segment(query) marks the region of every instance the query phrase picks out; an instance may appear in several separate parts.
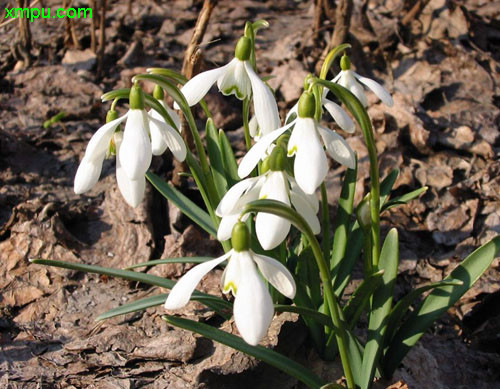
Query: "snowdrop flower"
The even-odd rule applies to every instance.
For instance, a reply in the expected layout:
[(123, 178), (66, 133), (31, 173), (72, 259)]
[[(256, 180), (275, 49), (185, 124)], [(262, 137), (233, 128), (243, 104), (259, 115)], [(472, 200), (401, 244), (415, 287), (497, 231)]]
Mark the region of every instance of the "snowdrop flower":
[[(166, 128), (165, 123), (150, 116), (144, 109), (144, 98), (142, 90), (138, 85), (134, 85), (131, 90), (130, 97), (130, 110), (120, 118), (113, 108), (108, 112), (106, 124), (97, 130), (90, 140), (75, 177), (74, 190), (76, 194), (81, 194), (91, 189), (97, 182), (100, 176), (104, 159), (115, 153), (117, 158), (116, 173), (119, 188), (126, 202), (133, 207), (138, 206), (144, 197), (145, 185), (145, 174), (150, 165), (153, 153), (157, 154), (161, 149), (170, 148), (175, 156), (184, 159), (186, 150), (184, 142), (178, 133), (174, 134), (175, 130)], [(127, 119), (124, 131), (117, 131), (120, 124)], [(153, 123), (152, 130), (149, 123)]]
[(391, 96), (385, 88), (375, 81), (369, 78), (361, 76), (350, 69), (351, 65), (349, 58), (344, 54), (341, 60), (341, 71), (331, 82), (335, 82), (344, 87), (354, 94), (366, 108), (369, 105), (363, 88), (360, 84), (364, 84), (368, 88), (374, 92), (377, 97), (389, 107), (393, 107), (393, 100)]
[(158, 100), (160, 104), (164, 107), (174, 123), (176, 128), (167, 123), (161, 114), (160, 114), (155, 110), (150, 110), (149, 115), (150, 121), (149, 125), (150, 129), (152, 153), (154, 155), (162, 155), (169, 148), (176, 159), (182, 162), (186, 157), (186, 147), (183, 139), (177, 130), (182, 131), (181, 122), (179, 117), (176, 112), (163, 102), (164, 94), (163, 90), (160, 86), (156, 85), (153, 93), (153, 97)]
[(232, 241), (233, 249), (224, 255), (196, 266), (189, 271), (179, 280), (171, 291), (164, 305), (166, 309), (173, 310), (183, 308), (189, 301), (191, 296), (197, 285), (205, 275), (225, 260), (229, 260), (222, 277), (222, 289), (224, 293), (232, 293), (235, 297), (233, 312), (236, 325), (243, 339), (250, 345), (257, 345), (266, 334), (272, 320), (274, 313), (273, 303), (267, 287), (259, 272), (281, 293), (292, 300), (295, 296), (296, 286), (294, 280), (287, 268), (276, 260), (270, 257), (255, 254), (250, 248), (250, 234), (245, 224), (239, 221), (235, 226), (232, 232)]
[[(257, 122), (262, 134), (266, 135), (280, 126), (280, 120), (277, 105), (272, 92), (268, 86), (258, 77), (249, 61), (251, 50), (251, 43), (250, 39), (246, 37), (241, 37), (237, 45), (235, 51), (235, 58), (223, 67), (211, 70), (201, 73), (194, 77), (183, 86), (181, 90), (189, 105), (192, 106), (199, 102), (207, 93), (216, 81), (220, 91), (225, 95), (229, 95), (234, 94), (238, 99), (242, 100), (253, 94), (254, 109)], [(177, 110), (178, 106), (174, 105)]]
[[(242, 211), (247, 203), (258, 199), (270, 199), (279, 201), (295, 208), (309, 224), (315, 234), (320, 233), (320, 225), (316, 215), (318, 211), (318, 198), (314, 195), (307, 195), (299, 188), (294, 179), (285, 172), (286, 153), (281, 146), (275, 146), (268, 160), (269, 170), (260, 176), (243, 180), (232, 187), (223, 198), (216, 209), (216, 214), (222, 218), (219, 226), (217, 238), (222, 241), (230, 238), (233, 226), (240, 220)], [(286, 237), (290, 230), (291, 224), (287, 219), (267, 213), (259, 212), (256, 217), (255, 226), (257, 238), (262, 247), (266, 250), (270, 250), (278, 246)], [(245, 215), (243, 221), (249, 216)]]
[(322, 126), (314, 119), (315, 105), (314, 96), (308, 92), (304, 92), (299, 100), (297, 119), (263, 137), (250, 149), (241, 162), (238, 169), (239, 177), (246, 177), (253, 169), (266, 151), (270, 144), (293, 125), (294, 125), (288, 144), (288, 156), (295, 156), (294, 169), (295, 180), (300, 188), (308, 195), (313, 194), (317, 188), (323, 181), (326, 176), (328, 167), (327, 159), (323, 149), (323, 142), (329, 155), (335, 160), (353, 170), (355, 163), (354, 153), (346, 141), (334, 131)]

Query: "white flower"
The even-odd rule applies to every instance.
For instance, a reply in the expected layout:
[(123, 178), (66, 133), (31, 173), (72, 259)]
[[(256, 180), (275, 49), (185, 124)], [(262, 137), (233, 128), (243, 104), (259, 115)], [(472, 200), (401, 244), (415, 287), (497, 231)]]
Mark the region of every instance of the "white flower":
[[(250, 53), (245, 51), (250, 47), (243, 47), (247, 42), (248, 38), (242, 37), (236, 49), (236, 57), (223, 67), (211, 70), (198, 74), (186, 83), (181, 90), (189, 105), (192, 106), (199, 102), (206, 94), (216, 81), (220, 91), (225, 95), (229, 95), (234, 94), (238, 99), (243, 100), (253, 92), (254, 109), (256, 118), (261, 134), (267, 134), (274, 130), (280, 126), (280, 120), (277, 105), (272, 92), (268, 86), (258, 77), (248, 59)], [(241, 46), (243, 55), (238, 55), (240, 42), (245, 42)], [(177, 105), (173, 106), (178, 109)]]
[(163, 101), (158, 101), (166, 110), (169, 115), (172, 119), (177, 129), (168, 124), (160, 113), (154, 110), (149, 111), (150, 123), (150, 129), (152, 153), (154, 155), (161, 155), (168, 149), (170, 149), (175, 158), (180, 161), (184, 161), (186, 157), (186, 147), (183, 139), (177, 130), (181, 131), (181, 122), (179, 117), (175, 111), (168, 107)]
[[(295, 208), (297, 212), (303, 216), (315, 234), (320, 233), (320, 225), (316, 215), (319, 207), (317, 197), (313, 195), (306, 195), (297, 185), (294, 179), (283, 171), (276, 171), (270, 170), (258, 177), (245, 179), (232, 187), (223, 198), (217, 207), (216, 214), (222, 218), (218, 229), (217, 238), (222, 241), (229, 239), (234, 225), (237, 223), (246, 204), (257, 199), (270, 199), (279, 201)], [(291, 224), (287, 219), (267, 213), (259, 212), (256, 217), (255, 226), (256, 234), (260, 244), (266, 250), (270, 250), (278, 246), (286, 237), (290, 230)], [(247, 214), (240, 220), (246, 220)]]
[(281, 293), (287, 297), (293, 299), (295, 295), (296, 286), (292, 276), (286, 267), (274, 259), (266, 256), (256, 254), (249, 249), (241, 251), (232, 249), (225, 255), (196, 266), (189, 271), (179, 280), (171, 291), (165, 303), (165, 308), (173, 310), (181, 308), (189, 302), (191, 296), (197, 285), (205, 275), (228, 258), (229, 262), (225, 269), (222, 279), (222, 288), (224, 293), (232, 292), (235, 298), (233, 311), (236, 325), (243, 339), (251, 345), (257, 345), (266, 334), (272, 320), (274, 313), (273, 303), (266, 285), (256, 269)]
[(393, 107), (393, 100), (391, 96), (385, 88), (377, 82), (369, 78), (361, 76), (355, 72), (349, 69), (343, 70), (331, 81), (341, 85), (353, 93), (360, 101), (364, 107), (368, 107), (368, 101), (361, 83), (373, 91), (378, 98), (389, 107)]
[(263, 137), (252, 147), (242, 160), (237, 170), (240, 177), (246, 177), (254, 168), (265, 153), (271, 143), (292, 126), (294, 126), (288, 144), (288, 156), (295, 156), (294, 169), (295, 180), (300, 188), (308, 195), (313, 194), (317, 188), (326, 177), (328, 166), (327, 159), (323, 149), (323, 143), (329, 155), (338, 162), (352, 169), (355, 165), (355, 157), (354, 153), (346, 141), (334, 131), (324, 127), (311, 117), (303, 117), (299, 114), (295, 120)]
[(117, 177), (120, 190), (128, 204), (135, 207), (140, 203), (144, 194), (144, 175), (149, 167), (152, 157), (151, 143), (149, 137), (149, 118), (146, 110), (130, 109), (125, 115), (102, 126), (91, 138), (76, 174), (74, 184), (74, 190), (76, 194), (81, 194), (92, 188), (98, 181), (101, 171), (103, 162), (108, 153), (117, 128), (123, 120), (128, 119), (123, 134), (118, 135), (115, 143), (117, 159)]

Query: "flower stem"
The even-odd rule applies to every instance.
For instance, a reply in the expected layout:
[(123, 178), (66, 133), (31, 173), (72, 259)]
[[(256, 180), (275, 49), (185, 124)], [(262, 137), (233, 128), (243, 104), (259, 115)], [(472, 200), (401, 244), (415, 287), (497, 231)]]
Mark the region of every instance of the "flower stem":
[(245, 141), (247, 152), (252, 147), (251, 142), (250, 132), (249, 125), (249, 119), (250, 101), (249, 97), (248, 97), (244, 99), (243, 104), (243, 121), (244, 131)]

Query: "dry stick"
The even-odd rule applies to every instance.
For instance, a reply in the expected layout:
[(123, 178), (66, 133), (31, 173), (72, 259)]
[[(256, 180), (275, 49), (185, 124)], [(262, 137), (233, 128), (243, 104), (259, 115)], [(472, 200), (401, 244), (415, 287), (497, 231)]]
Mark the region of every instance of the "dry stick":
[(341, 0), (337, 8), (336, 13), (336, 19), (334, 33), (332, 38), (328, 46), (328, 51), (329, 51), (343, 43), (345, 43), (350, 28), (350, 24), (353, 7), (353, 0)]
[(316, 43), (319, 39), (319, 33), (321, 28), (321, 24), (323, 19), (323, 0), (316, 0), (315, 3), (314, 26), (313, 24), (313, 39)]
[(410, 10), (403, 18), (401, 21), (401, 25), (406, 28), (412, 20), (417, 19), (430, 0), (420, 0), (415, 3), (415, 4)]
[(92, 52), (95, 53), (97, 52), (96, 31), (96, 23), (95, 21), (97, 17), (97, 13), (96, 2), (95, 0), (90, 0), (90, 6), (94, 13), (93, 17), (91, 19), (90, 29), (91, 47)]
[[(29, 25), (29, 18), (19, 17), (19, 25), (20, 39), (17, 46), (19, 53), (23, 59), (24, 68), (30, 67), (31, 63), (31, 56), (30, 52), (32, 45), (32, 37)], [(18, 7), (24, 9), (29, 5), (22, 0), (17, 0)]]
[[(203, 39), (212, 11), (218, 0), (204, 0), (203, 6), (198, 17), (191, 40), (186, 50), (183, 62), (182, 73), (186, 78), (191, 79), (197, 72), (197, 67), (201, 54), (199, 47)], [(172, 179), (172, 183), (177, 186), (181, 186), (181, 175), (178, 174), (188, 171), (185, 163), (181, 163), (174, 159), (174, 170)], [(183, 131), (182, 135), (189, 149), (194, 150), (194, 142), (190, 131)], [(182, 127), (186, 128), (187, 124), (185, 119), (181, 112)]]
[(105, 24), (106, 12), (107, 0), (101, 0), (100, 24), (99, 45), (98, 59), (97, 74), (97, 78), (101, 77), (103, 69), (104, 54), (105, 48)]

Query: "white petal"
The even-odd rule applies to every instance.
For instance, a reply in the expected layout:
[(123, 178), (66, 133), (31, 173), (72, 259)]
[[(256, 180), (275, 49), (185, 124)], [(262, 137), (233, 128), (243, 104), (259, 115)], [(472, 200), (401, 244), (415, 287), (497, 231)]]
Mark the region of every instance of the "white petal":
[[(173, 128), (169, 125), (150, 116), (150, 124), (151, 140), (153, 155), (161, 155), (167, 148), (171, 151), (176, 159), (180, 161), (185, 161), (187, 151), (184, 140), (180, 134)], [(155, 138), (157, 137), (161, 137), (161, 141)], [(156, 154), (155, 151), (160, 153)]]
[[(287, 219), (269, 213), (259, 212), (256, 217), (256, 233), (261, 246), (266, 250), (270, 250), (278, 246), (285, 239), (289, 232), (291, 224)], [(270, 171), (267, 176), (260, 192), (260, 198), (273, 199), (284, 203), (290, 205), (287, 187), (287, 183), (282, 172), (276, 172)]]
[[(126, 202), (131, 206), (135, 208), (141, 203), (144, 197), (146, 180), (144, 175), (136, 180), (131, 180), (125, 173), (120, 163), (120, 160), (117, 156), (116, 161), (116, 176), (119, 189)], [(119, 154), (120, 150), (118, 149), (117, 153)]]
[(394, 103), (392, 97), (386, 89), (381, 85), (377, 82), (369, 78), (361, 76), (353, 71), (355, 77), (362, 83), (375, 93), (376, 96), (389, 107), (392, 107)]
[(338, 125), (345, 131), (349, 133), (353, 133), (355, 129), (355, 124), (346, 112), (337, 104), (327, 99), (323, 99), (323, 104), (326, 109), (330, 114)]
[(220, 216), (224, 216), (228, 214), (233, 213), (233, 208), (234, 210), (236, 204), (242, 195), (258, 181), (258, 176), (253, 178), (249, 178), (241, 181), (231, 187), (221, 200), (216, 210), (216, 215)]
[(148, 114), (150, 119), (149, 124), (150, 133), (151, 137), (151, 147), (153, 155), (159, 155), (163, 154), (166, 150), (168, 146), (164, 139), (163, 134), (166, 130), (167, 124), (161, 116), (155, 110), (151, 110)]
[(182, 133), (182, 126), (180, 118), (178, 114), (166, 104), (162, 104), (165, 108), (170, 116), (172, 120), (176, 126), (176, 131), (179, 131), (177, 132)]
[(187, 272), (175, 285), (170, 292), (166, 301), (164, 307), (172, 310), (181, 308), (188, 303), (193, 292), (198, 284), (204, 276), (214, 268), (232, 255), (233, 251), (232, 250), (220, 257), (203, 263), (196, 266)]
[(355, 155), (353, 151), (349, 145), (342, 136), (331, 130), (321, 126), (317, 126), (322, 137), (329, 155), (335, 160), (353, 170), (355, 166)]
[[(199, 102), (207, 93), (212, 86), (218, 79), (224, 75), (230, 63), (222, 67), (204, 72), (197, 75), (190, 80), (181, 88), (181, 92), (182, 92), (187, 101), (189, 106), (192, 106)], [(179, 109), (178, 103), (174, 103), (174, 109)]]
[(258, 135), (258, 124), (257, 120), (255, 116), (254, 116), (250, 119), (249, 124), (249, 132), (251, 137), (254, 138)]
[(264, 277), (266, 279), (283, 295), (291, 299), (295, 298), (296, 286), (293, 277), (286, 267), (275, 259), (262, 255), (258, 255), (252, 252), (252, 258), (257, 264), (260, 271)]
[(355, 78), (352, 70), (341, 71), (338, 81), (338, 84), (342, 85), (357, 97), (365, 108), (368, 104), (366, 96), (362, 87)]
[(237, 222), (239, 218), (240, 214), (238, 213), (234, 213), (236, 214), (232, 214), (224, 215), (221, 220), (217, 231), (217, 239), (220, 241), (224, 241), (230, 239), (232, 234), (232, 230), (234, 226)]
[(257, 345), (266, 334), (272, 320), (274, 313), (274, 308), (267, 287), (259, 275), (253, 261), (248, 252), (241, 252), (239, 258), (242, 276), (238, 288), (234, 304), (234, 316), (236, 325), (241, 335), (246, 342), (251, 345)]
[(78, 168), (75, 176), (74, 185), (74, 192), (77, 194), (81, 194), (91, 189), (97, 182), (101, 173), (104, 156), (99, 160), (91, 160), (86, 157), (83, 158)]
[(85, 154), (87, 160), (102, 161), (108, 150), (111, 139), (115, 131), (119, 124), (125, 120), (128, 116), (130, 111), (123, 116), (108, 123), (99, 128), (90, 140), (87, 146)]
[(296, 193), (303, 197), (308, 203), (314, 212), (316, 215), (319, 209), (319, 202), (316, 193), (310, 194), (306, 194), (298, 185), (293, 177), (289, 176), (288, 177), (291, 188), (291, 193)]
[[(338, 82), (342, 75), (344, 71), (340, 71), (342, 72), (338, 72), (340, 73), (336, 75), (336, 76), (330, 81), (334, 83), (338, 83)], [(325, 89), (329, 90), (326, 88), (325, 88)], [(323, 98), (325, 96), (324, 94)]]
[(278, 109), (274, 96), (270, 89), (257, 75), (248, 61), (244, 61), (244, 65), (251, 82), (253, 94), (254, 110), (262, 135), (266, 135), (279, 128), (280, 126), (280, 121)]
[(265, 154), (269, 146), (282, 134), (290, 127), (295, 123), (293, 122), (268, 134), (263, 136), (247, 153), (240, 163), (238, 169), (238, 173), (239, 177), (243, 178), (250, 174), (251, 172)]
[(145, 174), (150, 165), (152, 157), (151, 143), (149, 137), (149, 120), (147, 114), (144, 110), (134, 110), (129, 110), (129, 116), (125, 127), (122, 144), (119, 155), (121, 165), (128, 177), (132, 180), (136, 180)]
[(221, 280), (221, 285), (222, 291), (226, 294), (230, 292), (235, 296), (237, 295), (237, 290), (240, 283), (241, 277), (245, 275), (241, 272), (241, 260), (240, 262), (241, 253), (234, 251), (227, 265), (224, 270)]
[(323, 181), (326, 176), (328, 168), (327, 161), (322, 144), (319, 138), (314, 120), (310, 118), (299, 118), (288, 143), (289, 155), (296, 150), (294, 168), (295, 180), (302, 190), (307, 194), (312, 194)]
[(224, 75), (218, 79), (217, 84), (220, 91), (227, 96), (233, 94), (239, 99), (242, 100), (251, 94), (251, 87), (250, 80), (246, 72), (243, 61), (234, 58), (230, 63)]
[(297, 192), (291, 191), (290, 195), (291, 201), (293, 205), (296, 210), (306, 221), (315, 235), (320, 234), (321, 228), (317, 215), (317, 210), (315, 211), (311, 206), (306, 197), (301, 195)]

